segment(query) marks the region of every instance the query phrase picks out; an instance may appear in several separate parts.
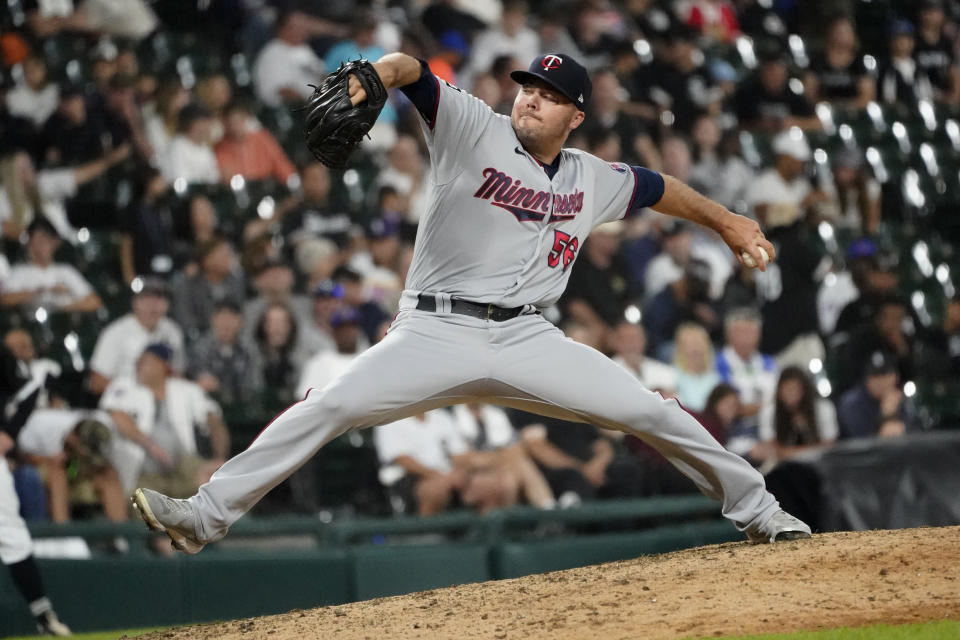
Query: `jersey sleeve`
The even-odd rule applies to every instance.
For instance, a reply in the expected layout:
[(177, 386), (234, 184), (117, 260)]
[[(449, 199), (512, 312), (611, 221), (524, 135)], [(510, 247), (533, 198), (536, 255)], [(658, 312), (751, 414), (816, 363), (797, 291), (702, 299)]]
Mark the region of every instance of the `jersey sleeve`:
[(427, 144), (436, 181), (441, 184), (447, 183), (462, 171), (462, 159), (473, 152), (486, 128), (498, 115), (479, 99), (435, 76), (421, 59), (422, 72), (418, 81), (400, 88), (416, 108), (421, 118), (421, 125)]
[(594, 188), (597, 200), (596, 205), (597, 218), (595, 224), (599, 224), (622, 219), (631, 212), (656, 204), (662, 197), (665, 186), (663, 177), (658, 173), (642, 167), (632, 166), (621, 163), (598, 163)]

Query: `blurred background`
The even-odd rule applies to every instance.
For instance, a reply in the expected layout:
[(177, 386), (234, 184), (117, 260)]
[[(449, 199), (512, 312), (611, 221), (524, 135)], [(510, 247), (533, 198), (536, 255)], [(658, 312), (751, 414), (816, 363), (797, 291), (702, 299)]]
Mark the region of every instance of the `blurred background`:
[[(464, 405), (341, 437), (265, 498), (226, 541), (197, 558), (171, 558), (171, 549), (129, 519), (126, 497), (138, 485), (188, 497), (226, 458), (246, 447), (274, 415), (313, 387), (322, 387), (384, 335), (396, 311), (429, 189), (429, 162), (415, 107), (397, 90), (347, 171), (331, 171), (310, 158), (302, 142), (302, 104), (325, 74), (357, 56), (374, 60), (396, 49), (427, 61), (434, 73), (508, 116), (518, 88), (508, 75), (545, 51), (573, 56), (590, 70), (595, 88), (585, 121), (567, 143), (606, 159), (672, 174), (733, 211), (755, 218), (778, 250), (766, 272), (742, 269), (714, 233), (646, 210), (596, 230), (584, 244), (563, 299), (544, 314), (574, 339), (604, 352), (665, 397), (676, 397), (721, 443), (759, 468), (784, 506), (822, 531), (959, 523), (960, 301), (954, 280), (960, 231), (960, 2), (929, 0), (351, 0), (124, 0), (7, 0), (0, 8), (0, 330), (12, 381), (2, 393), (8, 418), (22, 384), (42, 389), (8, 456), (20, 504), (62, 618), (78, 629), (174, 623), (263, 613), (554, 569), (740, 537), (686, 478), (636, 438), (489, 406)], [(22, 601), (0, 574), (0, 635), (31, 628)], [(159, 578), (141, 594), (130, 583), (145, 566)], [(165, 610), (150, 604), (159, 583), (169, 588)]]

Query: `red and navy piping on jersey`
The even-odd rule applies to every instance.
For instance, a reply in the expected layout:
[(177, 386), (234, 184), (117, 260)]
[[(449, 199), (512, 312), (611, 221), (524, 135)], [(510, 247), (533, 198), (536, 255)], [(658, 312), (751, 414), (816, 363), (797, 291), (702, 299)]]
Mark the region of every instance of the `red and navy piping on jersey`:
[[(625, 215), (656, 204), (662, 198), (665, 188), (665, 183), (663, 177), (660, 173), (638, 166), (629, 166), (635, 177), (633, 193)], [(610, 164), (612, 169), (619, 172), (624, 172), (628, 165), (620, 164)]]

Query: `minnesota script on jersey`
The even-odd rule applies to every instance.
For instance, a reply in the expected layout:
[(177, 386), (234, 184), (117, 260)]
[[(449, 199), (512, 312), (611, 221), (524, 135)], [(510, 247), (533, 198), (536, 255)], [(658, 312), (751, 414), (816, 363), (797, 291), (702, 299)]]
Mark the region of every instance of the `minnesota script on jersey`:
[(421, 124), (431, 156), (429, 208), (420, 221), (413, 260), (407, 280), (408, 293), (440, 293), (477, 302), (509, 307), (529, 305), (544, 309), (560, 298), (570, 274), (570, 268), (591, 230), (599, 224), (623, 218), (629, 210), (656, 203), (664, 191), (660, 174), (622, 164), (611, 164), (577, 149), (563, 149), (555, 175), (551, 179), (541, 163), (522, 148), (508, 116), (497, 114), (482, 101), (424, 71), (418, 85), (435, 82), (434, 101), (424, 109), (423, 90), (404, 88), (423, 115)]

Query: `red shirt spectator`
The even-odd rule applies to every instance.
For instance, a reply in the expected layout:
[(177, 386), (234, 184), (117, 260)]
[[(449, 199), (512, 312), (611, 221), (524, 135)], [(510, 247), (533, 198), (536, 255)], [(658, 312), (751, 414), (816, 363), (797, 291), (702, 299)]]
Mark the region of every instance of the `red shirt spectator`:
[(252, 129), (250, 114), (246, 107), (239, 103), (231, 103), (225, 110), (224, 118), (225, 132), (224, 138), (213, 148), (224, 181), (229, 181), (232, 176), (239, 174), (247, 180), (263, 180), (271, 176), (284, 184), (292, 174), (296, 173), (296, 169), (271, 133), (262, 128)]

